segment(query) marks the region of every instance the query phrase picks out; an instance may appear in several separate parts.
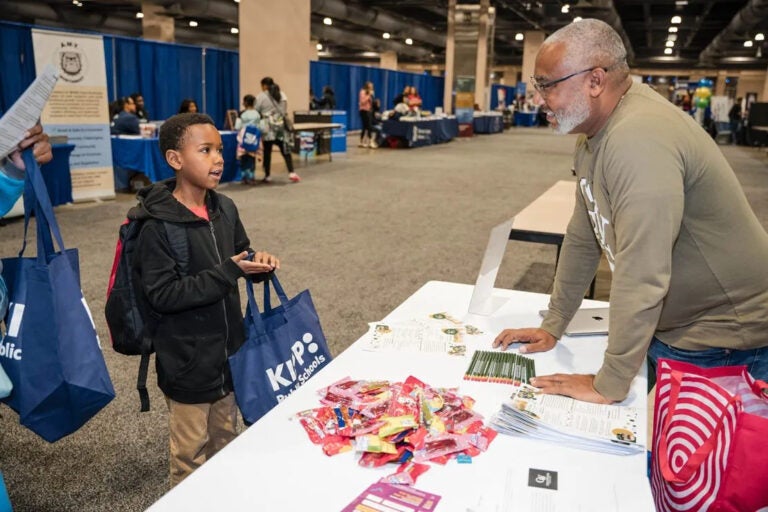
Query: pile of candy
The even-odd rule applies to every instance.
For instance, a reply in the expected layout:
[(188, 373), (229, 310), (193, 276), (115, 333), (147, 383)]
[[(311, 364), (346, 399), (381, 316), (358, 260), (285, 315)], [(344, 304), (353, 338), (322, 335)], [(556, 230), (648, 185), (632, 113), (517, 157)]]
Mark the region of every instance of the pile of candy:
[(402, 464), (396, 473), (383, 479), (389, 483), (412, 485), (418, 476), (429, 468), (426, 462), (444, 464), (453, 457), (465, 462), (485, 451), (498, 433), (483, 424), (483, 417), (471, 409), (475, 401), (470, 397), (457, 395), (455, 389), (433, 388), (411, 376), (403, 382), (353, 380), (346, 378), (318, 391), (322, 407), (299, 412), (296, 416), (314, 444), (320, 445), (327, 456), (353, 450), (364, 453), (358, 463), (365, 467), (378, 467), (388, 463)]

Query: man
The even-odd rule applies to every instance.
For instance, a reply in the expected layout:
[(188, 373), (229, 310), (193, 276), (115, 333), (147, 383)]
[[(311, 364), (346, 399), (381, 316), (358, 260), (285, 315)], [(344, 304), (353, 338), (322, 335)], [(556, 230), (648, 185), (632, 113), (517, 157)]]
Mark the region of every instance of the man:
[(133, 99), (129, 96), (121, 99), (122, 105), (122, 109), (112, 123), (111, 134), (114, 135), (140, 135), (139, 119), (136, 115), (136, 105)]
[(525, 343), (520, 352), (530, 353), (552, 349), (578, 307), (604, 252), (612, 271), (609, 336), (603, 363), (596, 375), (553, 375), (536, 378), (532, 383), (547, 392), (601, 404), (623, 400), (647, 353), (652, 372), (658, 357), (682, 360), (705, 367), (746, 364), (754, 377), (768, 380), (768, 236), (749, 206), (734, 173), (712, 139), (690, 117), (646, 86), (631, 81), (621, 38), (609, 25), (597, 20), (583, 20), (560, 29), (545, 40), (537, 56), (532, 81), (540, 107), (557, 133), (581, 133), (574, 160), (578, 183), (575, 209), (565, 236), (548, 313), (539, 329), (508, 329), (499, 334), (493, 345), (505, 348), (516, 340)]
[(145, 105), (143, 95), (139, 92), (135, 92), (130, 96), (133, 100), (135, 104), (135, 115), (139, 118), (140, 122), (147, 123), (150, 119), (149, 114), (145, 108)]

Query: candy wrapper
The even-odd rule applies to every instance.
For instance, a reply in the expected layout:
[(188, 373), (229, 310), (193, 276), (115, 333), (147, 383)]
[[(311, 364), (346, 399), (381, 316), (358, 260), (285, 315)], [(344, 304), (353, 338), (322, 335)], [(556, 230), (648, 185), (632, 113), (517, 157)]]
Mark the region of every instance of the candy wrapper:
[(391, 484), (407, 485), (411, 486), (414, 485), (419, 476), (429, 470), (429, 466), (425, 464), (421, 464), (410, 461), (400, 465), (395, 473), (384, 477), (379, 481)]
[(433, 388), (411, 375), (403, 382), (357, 380), (346, 377), (318, 391), (322, 407), (299, 412), (295, 416), (306, 432), (311, 442), (322, 446), (323, 452), (330, 456), (354, 450), (362, 453), (358, 463), (365, 467), (376, 467), (389, 463), (407, 463), (394, 475), (390, 475), (392, 483), (407, 483), (421, 473), (425, 462), (444, 464), (458, 455), (474, 457), (486, 450), (496, 435), (495, 431), (483, 425), (483, 417), (472, 410), (474, 399), (459, 394), (456, 388)]

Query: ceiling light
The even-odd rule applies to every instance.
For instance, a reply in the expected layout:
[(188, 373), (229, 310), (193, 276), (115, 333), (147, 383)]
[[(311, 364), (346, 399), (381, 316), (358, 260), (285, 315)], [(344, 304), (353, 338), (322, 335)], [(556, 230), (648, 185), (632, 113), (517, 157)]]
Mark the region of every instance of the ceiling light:
[(316, 45), (316, 49), (319, 51), (321, 51), (323, 49), (323, 45), (321, 43), (317, 43)]
[(194, 20), (190, 20), (192, 21), (189, 21), (189, 26), (192, 27), (196, 27), (198, 26), (198, 22)]
[(676, 15), (671, 18), (671, 23), (674, 24), (679, 24), (682, 22), (682, 18), (681, 17)]
[(746, 40), (748, 41), (744, 41), (743, 46), (749, 48), (753, 46), (753, 41), (751, 40)]
[(405, 40), (405, 44), (410, 45), (414, 44), (413, 43), (413, 40), (410, 38), (406, 38)]
[(391, 38), (391, 34), (387, 32), (384, 32), (382, 35), (383, 38), (385, 39), (389, 39)]
[(686, 0), (676, 0), (675, 3), (676, 6), (683, 6), (688, 5), (688, 1)]
[(671, 55), (673, 51), (671, 48), (665, 48), (664, 50), (664, 54), (667, 55)]
[(677, 35), (675, 34), (669, 34), (668, 37), (668, 41), (673, 41), (674, 43), (677, 39)]
[(240, 3), (240, 0), (234, 0), (235, 3)]
[(137, 12), (135, 15), (136, 18), (140, 19), (144, 17), (144, 16), (143, 12)]
[(231, 27), (230, 31), (232, 35), (233, 34), (237, 34), (239, 33), (239, 29), (236, 27)]
[(665, 44), (667, 48), (671, 48), (674, 47), (674, 41), (668, 40)]
[(754, 38), (755, 41), (762, 41), (766, 38), (765, 37), (763, 33), (757, 33)]
[(515, 36), (515, 40), (517, 41), (521, 41), (524, 40), (524, 34), (522, 33), (517, 33)]
[(568, 13), (570, 8), (569, 4), (564, 4), (561, 8), (561, 13), (567, 14)]
[(677, 33), (678, 31), (678, 27), (671, 26), (668, 30), (669, 33)]
[(326, 25), (332, 25), (333, 22), (331, 18), (329, 17), (325, 17), (323, 20), (323, 24)]
[(577, 16), (573, 18), (573, 22), (577, 22), (582, 21), (583, 18), (579, 16)]

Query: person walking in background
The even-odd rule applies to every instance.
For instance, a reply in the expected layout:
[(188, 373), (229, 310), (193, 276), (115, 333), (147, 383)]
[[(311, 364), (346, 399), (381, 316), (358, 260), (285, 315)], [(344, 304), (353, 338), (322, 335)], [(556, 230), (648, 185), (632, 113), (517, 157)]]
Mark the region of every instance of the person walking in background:
[[(238, 141), (242, 142), (246, 126), (254, 126), (258, 127), (261, 117), (255, 107), (255, 96), (248, 94), (243, 99), (243, 104), (244, 108), (236, 122), (235, 129), (238, 133)], [(237, 156), (239, 160), (242, 177), (242, 183), (248, 185), (255, 184), (255, 170), (258, 153), (257, 151), (247, 151), (239, 144), (237, 150)]]
[(290, 145), (292, 141), (290, 139), (291, 135), (286, 128), (284, 121), (288, 111), (287, 98), (271, 77), (264, 77), (261, 81), (262, 92), (255, 98), (255, 108), (261, 117), (260, 127), (262, 132), (263, 156), (263, 163), (265, 175), (261, 182), (268, 183), (272, 180), (270, 175), (272, 151), (274, 145), (278, 147), (288, 169), (290, 182), (299, 182), (300, 178), (294, 171)]
[(194, 99), (188, 98), (182, 100), (178, 113), (197, 113), (198, 109), (197, 105)]
[(360, 91), (358, 100), (359, 114), (361, 120), (362, 126), (360, 137), (359, 147), (376, 147), (372, 137), (372, 113), (373, 91), (373, 86), (372, 82), (368, 81), (364, 85)]
[[(128, 217), (145, 221), (136, 244), (136, 269), (143, 294), (156, 319), (152, 340), (155, 349), (158, 384), (166, 398), (169, 414), (170, 483), (175, 486), (217, 453), (236, 437), (237, 411), (228, 359), (246, 341), (238, 285), (239, 278), (262, 279), (280, 266), (277, 258), (267, 252), (256, 252), (249, 260), (250, 242), (231, 199), (214, 191), (220, 181), (224, 165), (221, 136), (208, 115), (188, 113), (173, 116), (162, 125), (159, 138), (160, 150), (176, 177), (144, 187), (139, 193), (140, 204), (129, 211)], [(169, 242), (166, 221), (183, 227), (189, 250), (185, 271), (181, 270), (176, 252)]]
[(140, 122), (147, 123), (150, 119), (149, 113), (146, 111), (145, 106), (143, 95), (139, 92), (135, 92), (130, 96), (133, 100), (136, 106), (135, 114), (139, 118)]
[(742, 102), (743, 98), (739, 97), (735, 101), (728, 114), (730, 125), (732, 143), (737, 143), (739, 139), (738, 135), (742, 128)]

